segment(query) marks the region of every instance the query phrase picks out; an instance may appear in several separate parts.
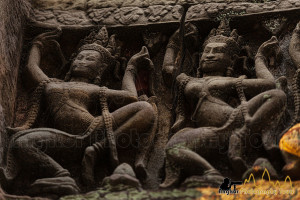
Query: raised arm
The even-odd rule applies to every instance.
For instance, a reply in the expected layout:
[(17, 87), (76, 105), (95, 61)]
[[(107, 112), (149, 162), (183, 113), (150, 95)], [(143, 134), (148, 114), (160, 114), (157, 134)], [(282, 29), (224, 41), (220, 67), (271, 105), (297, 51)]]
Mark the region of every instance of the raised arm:
[(289, 53), (293, 62), (299, 70), (300, 66), (300, 22), (299, 22), (293, 32), (292, 37), (290, 43), (289, 49)]
[[(179, 28), (170, 38), (167, 46), (163, 62), (162, 71), (163, 77), (165, 82), (167, 86), (171, 87), (172, 83), (173, 83), (174, 75), (176, 76), (180, 74), (174, 73), (174, 69), (176, 71), (179, 66), (178, 65), (180, 61), (180, 53), (181, 41), (179, 33)], [(185, 46), (191, 55), (195, 50), (196, 47), (197, 49), (198, 39), (198, 31), (196, 26), (190, 23), (186, 23), (188, 24), (185, 24)]]
[(41, 70), (39, 66), (40, 66), (41, 54), (39, 44), (38, 46), (35, 42), (32, 47), (30, 51), (29, 58), (25, 73), (26, 73), (28, 79), (32, 82), (34, 87), (35, 87), (41, 82), (49, 79), (45, 73)]
[(126, 69), (125, 72), (122, 83), (122, 90), (116, 90), (108, 89), (106, 93), (107, 93), (107, 97), (109, 102), (118, 107), (121, 107), (133, 102), (135, 102), (138, 100), (138, 96), (135, 84), (136, 76), (137, 72), (140, 67), (153, 67), (153, 64), (151, 60), (150, 61), (149, 53), (146, 47), (142, 47), (141, 51), (133, 56), (132, 57), (129, 61)]
[(125, 72), (122, 83), (122, 90), (129, 92), (131, 95), (136, 97), (138, 96), (135, 84), (136, 77), (138, 70), (138, 69), (143, 68), (149, 68), (147, 67), (153, 68), (153, 64), (151, 60), (150, 59), (149, 53), (146, 47), (144, 46), (143, 46), (140, 52), (134, 55), (129, 61), (126, 69)]
[(25, 72), (27, 77), (29, 80), (33, 85), (35, 87), (41, 82), (49, 79), (49, 77), (41, 70), (40, 65), (41, 57), (42, 51), (41, 53), (42, 48), (50, 43), (54, 43), (54, 44), (59, 46), (59, 45), (54, 39), (58, 37), (60, 35), (61, 31), (60, 29), (56, 29), (56, 30), (49, 32), (41, 34), (35, 38), (32, 47), (30, 51), (29, 57)]
[(271, 39), (263, 43), (259, 48), (257, 53), (255, 57), (255, 65), (256, 75), (258, 79), (267, 79), (267, 80), (275, 82), (274, 76), (271, 73), (268, 69), (268, 59), (275, 59), (279, 53), (280, 51), (280, 49), (277, 38), (274, 35)]

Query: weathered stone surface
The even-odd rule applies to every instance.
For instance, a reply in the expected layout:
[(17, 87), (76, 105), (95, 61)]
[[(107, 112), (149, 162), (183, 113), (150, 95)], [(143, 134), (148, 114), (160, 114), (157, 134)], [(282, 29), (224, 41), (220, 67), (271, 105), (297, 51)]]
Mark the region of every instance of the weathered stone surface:
[(1, 20), (0, 21), (0, 89), (1, 93), (0, 98), (0, 121), (1, 119), (0, 128), (1, 139), (0, 144), (0, 161), (2, 164), (3, 158), (3, 152), (6, 147), (8, 136), (5, 129), (6, 126), (11, 126), (14, 119), (15, 105), (17, 93), (17, 83), (22, 50), (23, 40), (23, 32), (25, 25), (25, 20), (29, 14), (29, 10), (30, 6), (26, 1), (18, 0), (12, 2), (8, 0), (0, 0), (0, 6), (1, 10), (0, 15)]
[(127, 25), (132, 24), (139, 21), (141, 16), (145, 13), (144, 12), (141, 8), (135, 7), (123, 7), (119, 9), (117, 10), (119, 11), (115, 12), (114, 18), (117, 23), (118, 24)]
[[(69, 196), (63, 197), (59, 200), (85, 199), (104, 199), (103, 197), (114, 199), (144, 200), (153, 199), (167, 200), (172, 199), (178, 200), (185, 199), (189, 200), (196, 199), (219, 199), (223, 200), (234, 199), (250, 199), (261, 200), (273, 198), (284, 199), (299, 199), (300, 195), (299, 191), (300, 181), (293, 182), (293, 188), (288, 182), (280, 181), (276, 188), (273, 181), (256, 180), (256, 182), (235, 187), (239, 190), (239, 194), (232, 195), (220, 194), (219, 195), (218, 188), (204, 188), (184, 189), (180, 190), (176, 189), (170, 190), (162, 190), (157, 192), (153, 191), (139, 191), (135, 189), (131, 189), (126, 192), (112, 192), (108, 189), (101, 189), (85, 194), (73, 196)], [(277, 190), (278, 193), (275, 195), (269, 194), (266, 192), (271, 190)], [(293, 194), (284, 194), (284, 191), (289, 191)], [(283, 192), (280, 194), (280, 190)]]
[(35, 10), (35, 12), (34, 19), (39, 22), (42, 22), (47, 24), (66, 25), (90, 25), (90, 19), (86, 17), (86, 13), (82, 11), (76, 10), (74, 10), (71, 12), (66, 11), (62, 10)]
[[(201, 20), (206, 20), (215, 21), (230, 17), (274, 11), (286, 11), (290, 9), (297, 9), (298, 2), (293, 0), (283, 1), (276, 1), (265, 3), (256, 3), (261, 1), (246, 2), (230, 0), (216, 0), (208, 1), (204, 0), (170, 1), (140, 1), (136, 0), (114, 1), (95, 1), (91, 0), (84, 3), (81, 1), (52, 1), (53, 4), (48, 4), (47, 10), (40, 6), (36, 11), (35, 21), (44, 23), (48, 25), (62, 26), (64, 35), (57, 40), (63, 48), (64, 52), (72, 53), (74, 48), (69, 46), (74, 46), (82, 35), (87, 33), (89, 26), (100, 26), (104, 25), (113, 26), (122, 26), (115, 28), (111, 28), (112, 32), (117, 33), (117, 43), (120, 43), (126, 47), (119, 53), (129, 59), (135, 50), (133, 46), (147, 45), (145, 38), (138, 32), (133, 34), (134, 42), (125, 40), (124, 35), (129, 38), (133, 35), (126, 35), (127, 30), (139, 30), (140, 27), (132, 27), (128, 28), (127, 26), (133, 26), (157, 24), (162, 22), (171, 23), (178, 22), (181, 16), (182, 8), (181, 4), (185, 3), (196, 4), (191, 6), (187, 16), (187, 20), (199, 22), (193, 24), (202, 29)], [(156, 134), (154, 148), (149, 155), (150, 159), (146, 167), (148, 171), (149, 179), (153, 179), (151, 183), (147, 179), (147, 183), (142, 185), (146, 188), (150, 185), (155, 186), (150, 189), (157, 189), (159, 184), (164, 176), (159, 171), (164, 164), (164, 149), (167, 143), (171, 120), (171, 101), (164, 101), (170, 96), (166, 90), (162, 89), (163, 82), (161, 82), (162, 56), (155, 55), (157, 51), (153, 50), (150, 55), (154, 57), (155, 68), (156, 94), (158, 98), (159, 122), (159, 129)], [(122, 186), (115, 188), (118, 192), (110, 190), (112, 188), (103, 188), (85, 195), (70, 196), (64, 198), (93, 199), (191, 199), (201, 197), (217, 197), (224, 198), (220, 195), (215, 194), (219, 192), (215, 189), (200, 189), (168, 190), (140, 191), (130, 188)], [(265, 34), (276, 34), (282, 30), (281, 26), (284, 22), (274, 20), (270, 23), (262, 20), (262, 23), (257, 23)], [(130, 177), (125, 177), (119, 174), (116, 174), (110, 177), (112, 182), (119, 183), (124, 180), (131, 180)], [(0, 110), (0, 117), (7, 116), (8, 110)], [(11, 102), (4, 102), (4, 109), (9, 104), (14, 105), (15, 95)], [(171, 35), (172, 30), (164, 30), (159, 34)], [(18, 101), (24, 97), (21, 97), (23, 91), (18, 91)], [(165, 43), (161, 40), (161, 50), (164, 51)], [(52, 185), (51, 181), (43, 180), (39, 186), (44, 185), (44, 181)], [(22, 124), (23, 121), (17, 116), (15, 121)], [(66, 38), (70, 36), (71, 40), (75, 39), (71, 45)], [(70, 34), (69, 27), (78, 29)], [(253, 50), (255, 50), (255, 45), (259, 45), (260, 41), (255, 40)], [(22, 109), (22, 105), (17, 105), (19, 113)], [(109, 48), (113, 53), (115, 50), (109, 44)], [(74, 182), (81, 184), (75, 177)], [(287, 39), (291, 35), (284, 33)], [(147, 101), (147, 97), (138, 99)], [(0, 124), (4, 130), (6, 124)], [(114, 37), (110, 42), (115, 43)], [(165, 98), (160, 98), (164, 95), (169, 96)], [(79, 174), (71, 171), (72, 175)], [(290, 198), (298, 198), (291, 195)], [(181, 57), (178, 53), (176, 58)], [(47, 112), (52, 110), (46, 108)], [(149, 26), (151, 29), (156, 26)], [(290, 65), (288, 67), (284, 66), (285, 71)], [(125, 34), (121, 32), (125, 29)], [(42, 54), (44, 59), (46, 54)], [(17, 84), (15, 80), (12, 84)], [(71, 88), (67, 88), (69, 93)], [(133, 174), (131, 169), (129, 174)], [(44, 63), (42, 60), (41, 67)], [(19, 57), (20, 53), (15, 57)], [(46, 112), (45, 116), (48, 117)]]
[(94, 23), (98, 24), (117, 25), (132, 25), (137, 24), (135, 25), (150, 23), (176, 21), (181, 17), (180, 10), (181, 12), (181, 6), (178, 5), (174, 6), (169, 6), (158, 5), (154, 6), (150, 6), (146, 8), (134, 7), (109, 8), (97, 9), (92, 9), (88, 10), (88, 15)]
[[(230, 1), (218, 0), (213, 1), (199, 0), (185, 0), (173, 1), (149, 0), (145, 1), (135, 0), (127, 0), (123, 1), (119, 0), (109, 1), (87, 0), (87, 3), (82, 0), (71, 3), (67, 1), (57, 2), (59, 1), (36, 1), (35, 5), (36, 5), (35, 17), (33, 17), (33, 21), (41, 22), (54, 25), (72, 25), (79, 25), (88, 26), (97, 24), (98, 25), (107, 25), (111, 26), (126, 25), (139, 25), (152, 23), (171, 22), (178, 21), (181, 15), (182, 9), (181, 5), (185, 3), (190, 4), (186, 19), (193, 21), (209, 19), (212, 20), (220, 20), (226, 17), (230, 17), (248, 15), (273, 11), (275, 12), (279, 12), (291, 9), (300, 9), (300, 2), (292, 0), (282, 0), (270, 1), (262, 3), (259, 1), (248, 1), (234, 0)], [(47, 10), (42, 7), (47, 5)], [(68, 10), (68, 15), (64, 10)]]
[(70, 9), (75, 9), (84, 10), (86, 5), (86, 0), (31, 0), (32, 5), (36, 8), (43, 9), (59, 9), (63, 10)]

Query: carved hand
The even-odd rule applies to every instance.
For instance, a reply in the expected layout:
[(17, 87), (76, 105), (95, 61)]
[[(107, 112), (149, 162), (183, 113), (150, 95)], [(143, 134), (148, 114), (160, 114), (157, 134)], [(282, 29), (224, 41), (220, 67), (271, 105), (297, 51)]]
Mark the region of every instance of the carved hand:
[(294, 33), (299, 34), (300, 34), (300, 21), (299, 21), (294, 30)]
[(46, 46), (50, 46), (54, 44), (54, 45), (59, 47), (60, 46), (56, 39), (61, 35), (62, 31), (60, 27), (58, 27), (58, 28), (54, 30), (49, 32), (43, 33), (39, 35), (33, 40), (33, 44), (36, 44), (40, 46), (40, 48), (42, 48)]
[(179, 114), (178, 114), (176, 118), (176, 120), (172, 127), (171, 128), (172, 133), (176, 133), (177, 132), (185, 127), (185, 117), (183, 115)]
[(140, 52), (136, 54), (130, 59), (128, 63), (128, 67), (126, 68), (133, 67), (137, 72), (140, 69), (148, 69), (152, 70), (154, 67), (153, 63), (150, 58), (150, 56), (148, 50), (145, 46), (143, 46)]
[(263, 43), (259, 48), (257, 54), (257, 56), (264, 56), (266, 58), (274, 57), (276, 58), (279, 54), (281, 51), (277, 38), (274, 36), (272, 36), (271, 39)]
[(289, 49), (289, 53), (293, 62), (299, 70), (300, 66), (300, 21), (296, 26), (296, 28), (294, 29), (290, 43)]

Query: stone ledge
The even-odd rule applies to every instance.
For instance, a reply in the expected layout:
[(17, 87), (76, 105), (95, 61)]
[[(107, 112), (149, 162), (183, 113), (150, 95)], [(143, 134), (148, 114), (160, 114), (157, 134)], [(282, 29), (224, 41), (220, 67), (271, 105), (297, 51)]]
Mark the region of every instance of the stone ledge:
[[(90, 7), (85, 10), (75, 9), (68, 10), (58, 9), (34, 9), (34, 16), (31, 17), (31, 21), (39, 26), (67, 26), (71, 28), (76, 26), (87, 27), (100, 25), (115, 26), (135, 26), (162, 23), (171, 23), (178, 22), (180, 19), (182, 10), (183, 10), (181, 5), (154, 5), (154, 3), (147, 7), (137, 6), (115, 7), (115, 6), (104, 8), (98, 8)], [(231, 1), (224, 3), (210, 3), (192, 4), (188, 10), (186, 19), (187, 21), (218, 20), (228, 17), (235, 17), (261, 14), (268, 13), (277, 13), (289, 11), (298, 12), (300, 13), (300, 1), (296, 0), (277, 0), (264, 3), (235, 2)], [(225, 2), (222, 0), (218, 0), (218, 2)]]
[[(278, 199), (299, 199), (300, 197), (299, 189), (300, 181), (293, 182), (291, 187), (290, 183), (285, 183), (284, 181), (280, 181), (278, 185), (275, 187), (272, 181), (259, 180), (254, 183), (249, 183), (239, 186), (239, 185), (235, 187), (239, 190), (239, 194), (231, 194), (227, 195), (227, 193), (219, 194), (219, 188), (212, 188), (208, 187), (204, 188), (197, 188), (165, 190), (149, 191), (144, 191), (146, 190), (139, 191), (136, 189), (128, 189), (125, 191), (112, 191), (102, 188), (95, 191), (90, 192), (86, 194), (67, 196), (60, 198), (60, 200), (69, 200), (78, 199), (82, 200), (95, 199), (104, 199), (102, 200), (110, 199), (114, 199), (119, 200), (123, 199), (130, 200), (143, 200), (154, 199), (167, 200), (172, 199), (176, 200), (187, 199), (218, 199), (222, 200), (233, 199), (254, 199), (256, 200), (261, 199), (261, 200), (273, 198)], [(278, 194), (271, 194), (263, 193), (263, 191), (273, 191), (277, 190)], [(286, 194), (287, 191), (292, 191), (294, 194)], [(252, 192), (257, 191), (257, 194), (256, 194)], [(262, 194), (258, 194), (261, 190)]]

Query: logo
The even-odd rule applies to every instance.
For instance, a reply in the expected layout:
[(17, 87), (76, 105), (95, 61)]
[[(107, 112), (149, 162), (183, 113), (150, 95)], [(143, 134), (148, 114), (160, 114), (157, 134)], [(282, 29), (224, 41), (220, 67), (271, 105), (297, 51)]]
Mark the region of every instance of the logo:
[[(284, 181), (274, 180), (273, 182), (269, 173), (267, 169), (265, 168), (262, 174), (262, 176), (260, 180), (256, 181), (253, 173), (250, 174), (248, 179), (245, 179), (244, 182), (240, 181), (232, 181), (228, 178), (225, 178), (219, 188), (219, 194), (240, 194), (245, 195), (243, 194), (252, 195), (291, 195), (296, 193), (298, 188), (294, 188), (290, 177), (288, 176), (287, 175)], [(263, 169), (264, 168), (259, 168), (258, 167), (254, 168), (255, 171), (259, 171)], [(236, 189), (236, 185), (244, 185), (238, 190)], [(232, 190), (232, 185), (234, 186)]]
[[(267, 169), (265, 168), (261, 178), (261, 180), (265, 180), (268, 182), (263, 182), (257, 183), (253, 174), (252, 172), (249, 177), (249, 178), (244, 180), (243, 188), (240, 191), (241, 194), (260, 195), (288, 195), (296, 194), (297, 189), (293, 188), (292, 179), (288, 176), (286, 176), (285, 180), (280, 182), (279, 180), (273, 181), (272, 181), (269, 173)], [(268, 184), (272, 187), (268, 187), (268, 189), (265, 189), (264, 184)], [(250, 187), (246, 186), (250, 183), (251, 183)], [(257, 170), (259, 169), (258, 167)]]
[[(236, 189), (236, 185), (242, 185), (242, 181), (231, 181), (231, 179), (227, 178), (225, 178), (219, 188), (219, 192), (220, 194), (225, 193), (228, 195), (231, 194), (237, 194), (240, 192)], [(233, 184), (234, 188), (233, 191), (231, 188)]]

